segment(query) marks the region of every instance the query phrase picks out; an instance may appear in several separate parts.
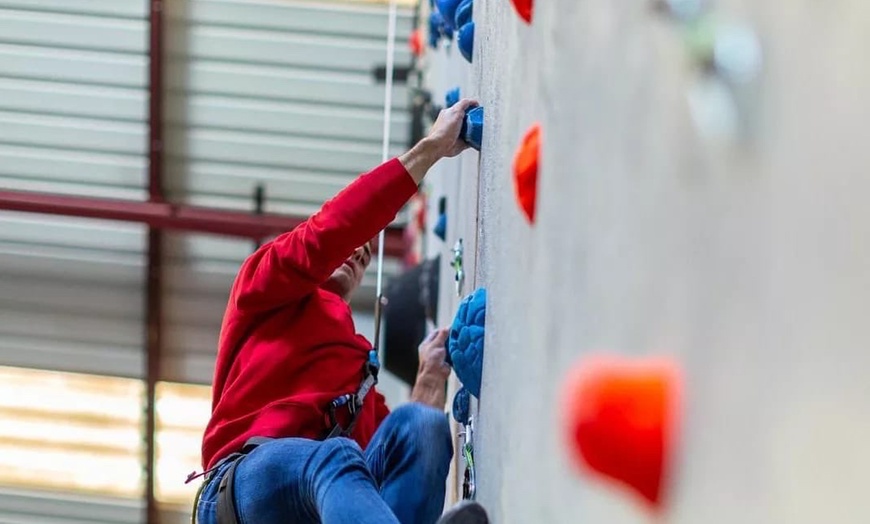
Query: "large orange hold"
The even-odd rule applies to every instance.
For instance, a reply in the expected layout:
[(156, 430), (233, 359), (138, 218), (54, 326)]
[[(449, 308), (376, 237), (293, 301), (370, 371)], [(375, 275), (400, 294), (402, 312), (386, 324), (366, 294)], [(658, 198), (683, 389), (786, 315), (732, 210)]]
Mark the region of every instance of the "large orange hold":
[(517, 200), (520, 206), (530, 223), (534, 223), (536, 212), (541, 129), (539, 124), (534, 124), (526, 133), (515, 155), (514, 164), (514, 187)]
[(533, 4), (535, 0), (511, 0), (514, 7), (518, 14), (525, 22), (530, 24), (532, 20)]
[(598, 356), (583, 360), (570, 376), (564, 391), (565, 397), (564, 427), (568, 443), (573, 457), (583, 469), (630, 488), (655, 510), (661, 509), (668, 465), (676, 442), (680, 413), (682, 382), (678, 366), (669, 359), (633, 359), (616, 356)]

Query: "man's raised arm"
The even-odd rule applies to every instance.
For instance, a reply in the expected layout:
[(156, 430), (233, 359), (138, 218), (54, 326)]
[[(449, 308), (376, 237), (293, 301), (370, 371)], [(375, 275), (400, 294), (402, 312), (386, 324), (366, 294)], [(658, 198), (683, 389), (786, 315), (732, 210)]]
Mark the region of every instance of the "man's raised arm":
[(440, 114), (429, 135), (401, 157), (391, 160), (360, 176), (334, 197), (300, 226), (264, 245), (244, 262), (231, 292), (231, 301), (241, 311), (265, 311), (304, 298), (327, 280), (334, 271), (358, 248), (375, 236), (392, 222), (398, 212), (416, 191), (429, 169), (441, 158), (455, 156), (468, 147), (459, 137), (462, 122), (467, 109), (477, 104), (471, 100), (463, 100)]

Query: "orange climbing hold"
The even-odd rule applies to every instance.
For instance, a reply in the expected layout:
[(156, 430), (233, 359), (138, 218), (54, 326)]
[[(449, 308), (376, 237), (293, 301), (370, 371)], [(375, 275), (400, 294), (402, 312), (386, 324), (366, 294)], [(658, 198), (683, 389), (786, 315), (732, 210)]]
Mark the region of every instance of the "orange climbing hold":
[(569, 378), (564, 391), (566, 401), (564, 419), (567, 440), (573, 455), (580, 465), (592, 473), (620, 483), (632, 489), (656, 511), (661, 508), (667, 469), (676, 440), (679, 419), (682, 384), (678, 366), (669, 359), (633, 359), (616, 356), (598, 356), (583, 360)]
[(422, 56), (424, 48), (422, 31), (419, 27), (413, 31), (409, 37), (409, 47), (411, 51), (414, 56), (418, 57)]
[(531, 224), (535, 222), (540, 148), (540, 136), (541, 132), (539, 124), (534, 124), (526, 133), (515, 155), (514, 164), (514, 185), (517, 201)]
[(530, 24), (532, 20), (532, 16), (533, 6), (534, 0), (511, 0), (514, 7), (518, 14), (525, 22)]

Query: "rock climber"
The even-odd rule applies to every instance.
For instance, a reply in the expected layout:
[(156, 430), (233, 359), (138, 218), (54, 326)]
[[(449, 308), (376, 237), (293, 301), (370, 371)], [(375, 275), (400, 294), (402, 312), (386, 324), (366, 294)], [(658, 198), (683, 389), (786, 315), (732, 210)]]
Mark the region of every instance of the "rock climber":
[(474, 503), (464, 503), (442, 515), (447, 473), (454, 449), (444, 408), (449, 367), (445, 362), (446, 330), (437, 330), (418, 348), (420, 363), (410, 402), (390, 413), (383, 396), (373, 388), (363, 395), (361, 385), (371, 374), (372, 345), (355, 331), (349, 301), (371, 259), (371, 239), (384, 229), (413, 195), (431, 167), (441, 158), (456, 156), (468, 146), (459, 136), (466, 111), (478, 104), (466, 98), (438, 116), (429, 134), (404, 154), (358, 177), (301, 225), (263, 245), (243, 263), (231, 290), (221, 329), (213, 385), (212, 414), (202, 442), (203, 481), (194, 510), (196, 521), (202, 524), (342, 523), (379, 524), (486, 523), (485, 511)]

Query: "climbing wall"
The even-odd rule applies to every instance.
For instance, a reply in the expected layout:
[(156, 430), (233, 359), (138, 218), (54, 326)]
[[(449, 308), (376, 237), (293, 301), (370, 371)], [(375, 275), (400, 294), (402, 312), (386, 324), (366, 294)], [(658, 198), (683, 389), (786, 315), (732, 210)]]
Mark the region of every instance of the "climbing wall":
[[(521, 20), (508, 0), (476, 0), (474, 62), (469, 65), (452, 47), (430, 52), (430, 85), (437, 100), (455, 83), (486, 106), (483, 151), (440, 165), (431, 182), (450, 198), (447, 242), (432, 243), (432, 251), (447, 256), (457, 237), (466, 239), (466, 269), (473, 267), (465, 293), (482, 284), (488, 291), (485, 367), (476, 434), (478, 497), (498, 524), (561, 523), (863, 523), (870, 522), (870, 500), (865, 493), (870, 477), (870, 341), (870, 246), (869, 179), (870, 62), (861, 58), (870, 46), (870, 4), (854, 1), (725, 0), (710, 4), (704, 22), (651, 1), (557, 0), (536, 3), (531, 25)], [(633, 359), (656, 355), (672, 359), (685, 379), (676, 441), (669, 443), (660, 505), (650, 507), (627, 486), (579, 464), (566, 432), (565, 378), (582, 357), (601, 352)], [(512, 179), (514, 151), (531, 123), (543, 126), (536, 221), (530, 225), (516, 203)], [(454, 295), (451, 270), (445, 269), (441, 297)], [(614, 438), (598, 446), (620, 454)], [(690, 10), (696, 2), (670, 2)]]

